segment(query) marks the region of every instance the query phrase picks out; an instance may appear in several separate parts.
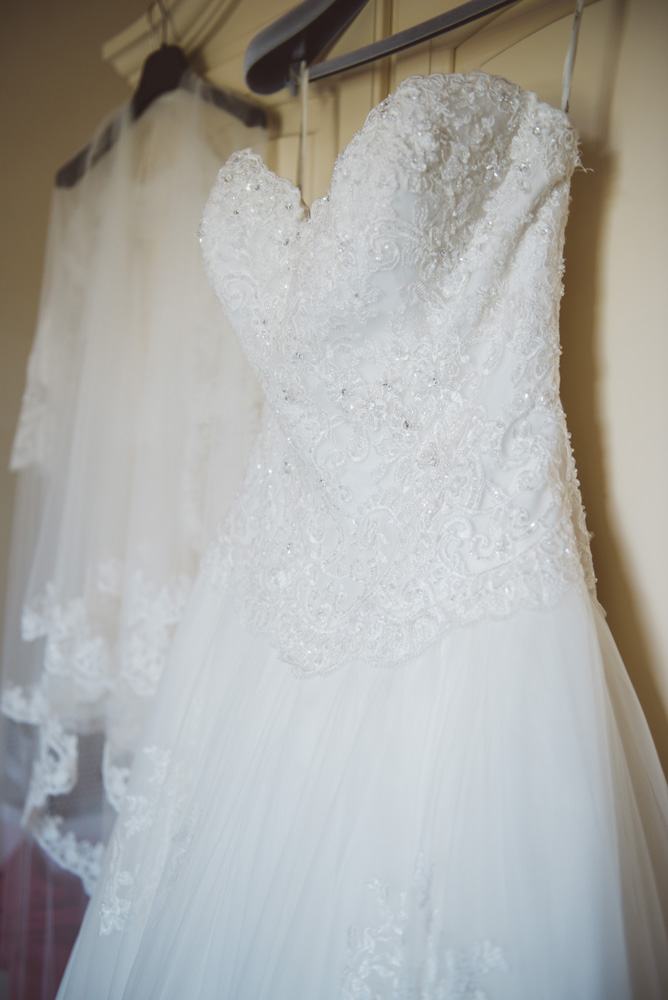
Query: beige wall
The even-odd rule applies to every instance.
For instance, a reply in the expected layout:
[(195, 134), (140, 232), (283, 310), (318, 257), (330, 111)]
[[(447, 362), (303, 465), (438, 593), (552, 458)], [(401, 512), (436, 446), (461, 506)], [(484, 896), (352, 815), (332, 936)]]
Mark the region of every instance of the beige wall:
[[(668, 587), (663, 576), (668, 560), (668, 529), (666, 525), (668, 406), (664, 384), (668, 367), (667, 197), (668, 121), (663, 102), (668, 91), (668, 4), (663, 0), (599, 0), (586, 6), (570, 111), (582, 138), (582, 159), (589, 172), (576, 173), (567, 236), (566, 292), (562, 312), (563, 367), (562, 392), (571, 427), (593, 543), (601, 599), (668, 769)], [(101, 43), (136, 20), (134, 35), (141, 32), (146, 3), (31, 2), (29, 12), (16, 0), (2, 15), (2, 109), (6, 157), (2, 187), (2, 379), (0, 407), (0, 462), (5, 466), (34, 322), (52, 173), (87, 139), (97, 121), (129, 91), (99, 58)], [(515, 8), (451, 39), (429, 44), (391, 61), (311, 88), (306, 201), (325, 192), (334, 158), (374, 104), (404, 76), (417, 72), (481, 69), (508, 76), (555, 104), (559, 101), (561, 68), (570, 29), (571, 0), (523, 0)], [(226, 6), (202, 43), (198, 59), (215, 81), (240, 90), (243, 52), (253, 33), (291, 5), (289, 0), (247, 0)], [(454, 5), (454, 0), (372, 0), (338, 48), (352, 48)], [(299, 105), (284, 92), (271, 99), (274, 138), (268, 155), (272, 168), (295, 177)], [(0, 559), (5, 559), (11, 495), (9, 477), (3, 477), (0, 501)], [(111, 41), (106, 52), (111, 57), (123, 47)], [(199, 1), (183, 0), (176, 14)]]
[[(602, 595), (616, 637), (654, 727), (662, 726), (661, 751), (668, 749), (665, 707), (668, 703), (668, 585), (665, 578), (668, 561), (668, 389), (668, 241), (668, 112), (668, 4), (663, 0), (631, 0), (620, 20), (620, 42), (606, 140), (591, 152), (601, 163), (600, 226), (592, 271), (596, 296), (592, 304), (593, 333), (596, 356), (596, 416), (599, 428), (600, 472), (593, 464), (591, 482), (593, 525), (600, 538), (593, 543)], [(665, 712), (652, 708), (659, 693)], [(578, 199), (586, 199), (581, 177)]]

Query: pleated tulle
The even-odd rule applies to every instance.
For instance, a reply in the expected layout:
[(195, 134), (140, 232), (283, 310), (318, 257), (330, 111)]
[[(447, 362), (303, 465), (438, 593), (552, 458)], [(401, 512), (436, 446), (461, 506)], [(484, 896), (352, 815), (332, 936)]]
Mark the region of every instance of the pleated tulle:
[(668, 990), (665, 894), (668, 876), (668, 795), (646, 724), (605, 623), (587, 597), (575, 592), (554, 611), (531, 612), (454, 631), (421, 657), (386, 670), (357, 665), (310, 681), (296, 679), (263, 640), (248, 635), (237, 625), (235, 611), (201, 581), (176, 638), (156, 709), (106, 858), (105, 874), (92, 901), (59, 995), (62, 1000), (197, 998), (201, 1000), (437, 1000), (454, 997), (502, 1000), (650, 1000)]

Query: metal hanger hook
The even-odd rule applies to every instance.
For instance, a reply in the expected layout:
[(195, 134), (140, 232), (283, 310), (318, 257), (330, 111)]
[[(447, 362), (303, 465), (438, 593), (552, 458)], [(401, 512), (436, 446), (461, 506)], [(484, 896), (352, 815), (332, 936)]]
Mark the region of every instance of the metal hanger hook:
[(169, 23), (169, 12), (162, 0), (156, 0), (158, 8), (161, 14), (162, 22), (161, 20), (162, 32), (162, 45), (166, 45), (168, 43)]
[(157, 45), (152, 16), (156, 0), (153, 0), (148, 6), (146, 12), (146, 16), (148, 28), (149, 42), (151, 51), (155, 51), (158, 47)]
[(157, 7), (161, 17), (161, 46), (167, 45), (169, 40), (169, 29), (171, 24), (172, 34), (176, 44), (178, 36), (172, 15), (165, 3), (161, 0), (152, 0), (147, 9), (147, 19), (149, 31), (149, 37), (152, 50), (158, 49), (153, 21), (153, 9)]

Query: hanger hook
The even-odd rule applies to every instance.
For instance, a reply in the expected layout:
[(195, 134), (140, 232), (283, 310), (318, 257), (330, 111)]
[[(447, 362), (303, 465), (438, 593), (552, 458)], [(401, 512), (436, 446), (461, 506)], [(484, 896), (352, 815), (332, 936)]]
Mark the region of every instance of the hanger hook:
[(153, 22), (153, 9), (155, 5), (155, 0), (153, 0), (148, 6), (146, 12), (146, 16), (148, 28), (149, 42), (151, 51), (155, 51), (158, 47), (157, 45)]
[(162, 45), (166, 45), (168, 41), (169, 21), (169, 14), (163, 0), (157, 0), (157, 5), (161, 14), (162, 22), (161, 20), (162, 34)]
[(153, 21), (153, 9), (157, 7), (161, 17), (161, 45), (163, 46), (168, 44), (169, 31), (170, 23), (175, 41), (177, 40), (177, 31), (171, 13), (162, 0), (152, 0), (147, 9), (146, 15), (147, 19), (150, 44), (152, 50), (158, 49)]

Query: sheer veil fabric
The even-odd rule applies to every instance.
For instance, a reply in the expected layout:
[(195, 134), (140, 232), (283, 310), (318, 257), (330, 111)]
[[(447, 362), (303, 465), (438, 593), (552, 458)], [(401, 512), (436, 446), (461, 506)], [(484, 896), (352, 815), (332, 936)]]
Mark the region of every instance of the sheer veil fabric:
[(187, 75), (179, 89), (162, 96), (135, 122), (128, 106), (100, 127), (90, 146), (87, 171), (74, 187), (54, 191), (40, 312), (12, 458), (18, 481), (2, 668), (7, 798), (23, 810), (23, 821), (52, 859), (80, 876), (89, 893), (96, 882), (104, 841), (123, 796), (136, 742), (162, 670), (171, 635), (183, 611), (203, 551), (240, 484), (259, 413), (259, 393), (255, 379), (206, 280), (196, 237), (201, 207), (222, 159), (243, 145), (263, 149), (265, 130), (251, 128), (202, 99), (196, 78)]
[(59, 993), (59, 1000), (164, 1000), (192, 996), (204, 1000), (660, 1000), (668, 989), (668, 790), (644, 719), (596, 600), (588, 540), (558, 386), (558, 321), (564, 230), (578, 142), (565, 115), (505, 80), (477, 73), (411, 78), (377, 107), (336, 162), (329, 194), (307, 210), (295, 188), (248, 150), (232, 156), (221, 171), (205, 209), (200, 236), (209, 276), (259, 380), (266, 402), (241, 495), (207, 555), (172, 645), (95, 891)]

